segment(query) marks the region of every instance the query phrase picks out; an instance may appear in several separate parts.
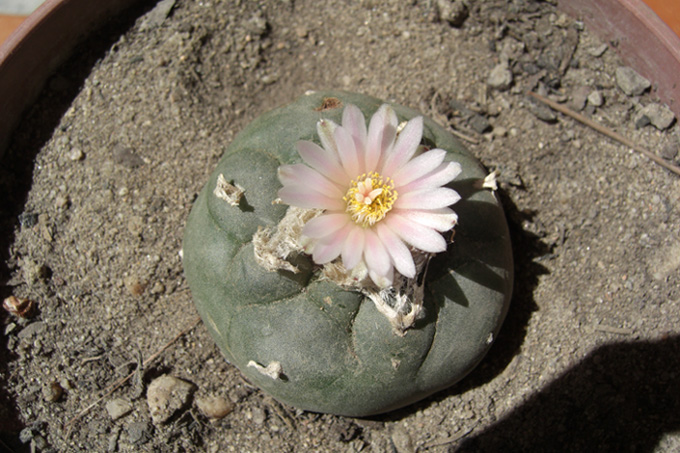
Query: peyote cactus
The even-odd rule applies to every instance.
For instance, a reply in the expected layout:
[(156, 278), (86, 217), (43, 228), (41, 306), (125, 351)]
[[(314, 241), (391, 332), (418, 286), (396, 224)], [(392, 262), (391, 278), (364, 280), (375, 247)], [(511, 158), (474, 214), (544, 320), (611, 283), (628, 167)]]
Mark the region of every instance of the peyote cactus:
[[(483, 168), (447, 131), (428, 119), (421, 120), (416, 112), (398, 105), (385, 106), (376, 98), (345, 92), (317, 92), (304, 95), (295, 102), (260, 116), (234, 139), (196, 201), (187, 224), (183, 250), (185, 272), (200, 316), (227, 359), (241, 370), (253, 383), (283, 402), (302, 409), (351, 416), (367, 416), (402, 407), (449, 386), (464, 377), (484, 356), (497, 334), (508, 307), (512, 285), (512, 260), (508, 229), (502, 211)], [(367, 139), (363, 120), (377, 113), (373, 119), (382, 121), (394, 140), (396, 121), (408, 121), (392, 143), (371, 124), (368, 140), (383, 146), (385, 153), (404, 151), (403, 159), (423, 157), (418, 163), (398, 168), (392, 156), (374, 157), (373, 164), (353, 163), (341, 156), (339, 162), (353, 181), (335, 197), (337, 181), (330, 166), (326, 175), (313, 153), (336, 152), (343, 146), (358, 151)], [(429, 175), (447, 186), (428, 192), (415, 190)], [(411, 227), (405, 223), (409, 204), (422, 214)], [(332, 197), (317, 193), (327, 187)], [(433, 196), (418, 199), (425, 192)]]

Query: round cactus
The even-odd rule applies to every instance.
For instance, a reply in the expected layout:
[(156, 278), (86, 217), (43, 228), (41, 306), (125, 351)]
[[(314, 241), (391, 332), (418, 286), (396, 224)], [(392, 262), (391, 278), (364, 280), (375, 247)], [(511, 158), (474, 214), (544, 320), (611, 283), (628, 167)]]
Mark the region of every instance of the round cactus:
[[(364, 416), (385, 412), (415, 402), (460, 380), (480, 361), (495, 339), (508, 307), (512, 286), (512, 259), (509, 235), (503, 212), (493, 191), (483, 185), (488, 172), (445, 130), (427, 118), (423, 120), (422, 146), (446, 150), (446, 161), (458, 162), (462, 171), (448, 186), (460, 194), (460, 200), (453, 206), (458, 220), (454, 230), (445, 234), (448, 247), (421, 266), (411, 281), (422, 293), (422, 308), (408, 325), (399, 325), (385, 312), (399, 308), (377, 302), (370, 294), (380, 294), (380, 286), (372, 293), (336, 281), (304, 250), (280, 253), (287, 243), (275, 234), (292, 212), (279, 198), (282, 185), (277, 177), (280, 167), (303, 162), (296, 146), (300, 140), (321, 143), (317, 128), (321, 119), (340, 123), (345, 105), (354, 105), (369, 119), (385, 103), (372, 97), (344, 92), (317, 92), (304, 95), (295, 102), (260, 116), (234, 139), (196, 201), (186, 227), (183, 250), (185, 272), (196, 306), (207, 328), (227, 359), (239, 368), (248, 379), (280, 401), (305, 410), (352, 416)], [(420, 116), (417, 112), (398, 105), (390, 105), (400, 122)], [(301, 213), (296, 217), (303, 224), (306, 218)]]

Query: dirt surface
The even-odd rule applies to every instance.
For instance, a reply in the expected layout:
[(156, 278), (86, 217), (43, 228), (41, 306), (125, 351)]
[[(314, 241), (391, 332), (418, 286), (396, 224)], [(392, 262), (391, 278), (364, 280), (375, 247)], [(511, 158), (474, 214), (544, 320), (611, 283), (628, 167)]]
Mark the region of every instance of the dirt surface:
[[(445, 1), (175, 1), (167, 0), (126, 17), (94, 38), (54, 76), (16, 134), (2, 165), (2, 295), (35, 301), (34, 315), (24, 319), (3, 311), (0, 375), (1, 447), (15, 451), (339, 451), (402, 452), (487, 451), (677, 451), (680, 447), (680, 246), (679, 220), (680, 178), (625, 147), (531, 101), (525, 93), (535, 89), (672, 160), (678, 158), (678, 125), (659, 131), (641, 109), (656, 102), (652, 88), (639, 95), (625, 95), (615, 75), (622, 64), (609, 44), (600, 42), (581, 24), (558, 13), (553, 2), (470, 0), (467, 17)], [(501, 334), (483, 363), (459, 384), (409, 408), (370, 419), (354, 419), (303, 412), (281, 405), (247, 383), (221, 356), (197, 317), (182, 272), (180, 252), (184, 223), (195, 197), (233, 136), (259, 114), (290, 101), (308, 90), (338, 88), (361, 92), (411, 106), (452, 127), (490, 170), (501, 169), (501, 195), (512, 231), (517, 271), (513, 302)], [(152, 420), (147, 400), (150, 382), (165, 373), (190, 383), (163, 422)], [(134, 376), (111, 394), (111, 385), (132, 372)], [(188, 328), (154, 360), (152, 356)]]

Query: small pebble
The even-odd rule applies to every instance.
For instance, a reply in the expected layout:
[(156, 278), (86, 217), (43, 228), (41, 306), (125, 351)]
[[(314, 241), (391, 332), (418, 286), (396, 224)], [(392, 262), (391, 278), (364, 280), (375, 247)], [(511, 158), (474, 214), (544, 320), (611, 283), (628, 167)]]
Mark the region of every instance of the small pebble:
[(295, 28), (295, 33), (298, 38), (305, 38), (307, 37), (309, 33), (307, 28), (306, 27), (302, 25)]
[(252, 410), (252, 421), (257, 425), (262, 425), (266, 419), (266, 413), (264, 409), (256, 406)]
[(234, 410), (234, 404), (227, 398), (219, 396), (207, 396), (196, 399), (196, 404), (200, 411), (209, 419), (215, 420), (223, 418)]
[(487, 110), (487, 114), (490, 116), (495, 117), (499, 115), (503, 110), (503, 108), (500, 104), (493, 102), (488, 105)]
[(136, 276), (128, 276), (124, 278), (124, 284), (127, 289), (130, 293), (132, 295), (136, 297), (142, 295), (146, 287), (146, 285), (139, 280)]
[(491, 130), (491, 126), (487, 119), (480, 115), (475, 114), (471, 116), (468, 120), (468, 125), (479, 134), (483, 134)]
[(68, 154), (67, 155), (68, 159), (72, 161), (79, 161), (84, 159), (85, 155), (82, 150), (75, 148), (71, 150), (70, 150)]
[(5, 334), (6, 336), (10, 334), (17, 328), (17, 324), (13, 322), (10, 322), (5, 328)]
[(592, 92), (588, 95), (587, 100), (588, 104), (593, 106), (595, 107), (599, 107), (603, 105), (604, 101), (604, 100), (603, 96), (601, 92), (596, 90)]
[(39, 335), (46, 330), (47, 326), (45, 322), (41, 321), (37, 321), (30, 324), (25, 327), (17, 334), (19, 338), (23, 339), (27, 339)]
[(673, 124), (675, 117), (672, 111), (666, 106), (659, 104), (650, 104), (642, 108), (639, 114), (641, 119), (646, 117), (653, 126), (660, 130), (664, 130), (668, 128)]
[(437, 0), (437, 7), (440, 20), (444, 20), (454, 27), (460, 27), (468, 16), (469, 12), (465, 3), (460, 0)]
[(42, 387), (42, 391), (45, 401), (50, 402), (57, 402), (61, 397), (63, 393), (63, 389), (57, 381), (53, 381), (48, 384)]
[(278, 79), (278, 75), (265, 74), (267, 75), (262, 76), (260, 80), (263, 84), (268, 85), (275, 83)]
[(175, 0), (162, 0), (157, 3), (151, 11), (147, 13), (145, 19), (140, 26), (140, 30), (145, 31), (150, 29), (159, 27), (169, 15), (175, 4)]
[(539, 119), (547, 123), (553, 123), (557, 122), (557, 116), (553, 110), (546, 106), (542, 104), (536, 103), (530, 100), (526, 105), (528, 110), (533, 114)]
[(668, 160), (674, 160), (678, 154), (678, 148), (680, 147), (680, 143), (676, 142), (672, 142), (664, 145), (661, 149), (661, 157)]
[(650, 118), (644, 115), (640, 115), (636, 120), (635, 123), (635, 127), (639, 129), (647, 126), (651, 124)]
[(412, 438), (402, 425), (396, 425), (393, 429), (391, 435), (391, 439), (397, 452), (398, 453), (414, 453), (415, 451)]
[(70, 203), (70, 199), (69, 199), (68, 195), (58, 195), (55, 199), (55, 207), (59, 209), (64, 209), (68, 207)]
[(144, 164), (144, 160), (133, 151), (132, 149), (124, 147), (121, 145), (115, 145), (112, 151), (113, 159), (114, 163), (121, 165), (128, 168), (133, 169), (138, 167)]
[(51, 272), (49, 268), (44, 264), (35, 262), (29, 259), (25, 259), (22, 265), (22, 273), (25, 281), (29, 286), (35, 284), (40, 281), (46, 279), (50, 276)]
[(118, 447), (118, 442), (120, 435), (120, 429), (118, 426), (118, 428), (114, 430), (110, 436), (109, 435), (108, 440), (107, 451), (109, 452), (113, 452), (117, 451)]
[(165, 286), (160, 282), (155, 282), (150, 291), (153, 294), (161, 294), (165, 292)]
[(608, 44), (602, 44), (602, 45), (592, 48), (589, 51), (590, 55), (594, 57), (600, 57), (606, 52), (608, 48)]
[(31, 451), (46, 451), (49, 446), (49, 445), (47, 441), (43, 436), (38, 434), (34, 436), (31, 440)]
[(152, 427), (148, 423), (144, 422), (136, 422), (132, 423), (126, 427), (126, 431), (128, 436), (129, 442), (134, 445), (143, 444), (147, 442), (151, 439), (151, 433)]
[(112, 420), (117, 420), (131, 412), (133, 408), (132, 404), (128, 401), (122, 398), (116, 398), (111, 400), (106, 403), (105, 407), (108, 413)]
[(187, 406), (191, 395), (195, 387), (192, 383), (179, 379), (169, 375), (164, 375), (157, 378), (150, 383), (147, 392), (147, 402), (154, 425), (164, 423), (170, 419), (176, 412)]
[(492, 132), (495, 137), (504, 137), (506, 136), (508, 132), (506, 128), (501, 126), (498, 126), (494, 128)]
[(512, 85), (513, 79), (513, 75), (509, 67), (506, 63), (501, 63), (492, 69), (487, 79), (487, 84), (492, 88), (502, 91), (506, 90)]
[(618, 67), (615, 73), (617, 85), (627, 96), (637, 96), (642, 94), (651, 87), (651, 83), (647, 79), (643, 77), (633, 69), (629, 67)]
[(571, 95), (570, 106), (574, 111), (580, 111), (584, 109), (586, 105), (590, 91), (590, 88), (586, 86), (580, 86), (573, 91)]
[(25, 444), (29, 442), (33, 439), (34, 435), (33, 430), (30, 426), (26, 428), (22, 429), (20, 433), (19, 434), (19, 438), (20, 442)]

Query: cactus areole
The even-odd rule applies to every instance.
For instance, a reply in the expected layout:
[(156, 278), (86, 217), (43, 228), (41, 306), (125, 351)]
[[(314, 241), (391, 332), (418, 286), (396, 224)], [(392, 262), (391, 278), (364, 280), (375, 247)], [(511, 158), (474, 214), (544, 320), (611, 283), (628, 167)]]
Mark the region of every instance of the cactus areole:
[(192, 208), (183, 243), (184, 270), (198, 311), (221, 351), (249, 380), (284, 403), (305, 410), (351, 416), (367, 416), (403, 407), (458, 382), (478, 364), (496, 337), (507, 310), (512, 289), (513, 267), (508, 228), (494, 189), (493, 177), (445, 129), (410, 109), (367, 96), (344, 92), (314, 92), (257, 118), (233, 140)]

